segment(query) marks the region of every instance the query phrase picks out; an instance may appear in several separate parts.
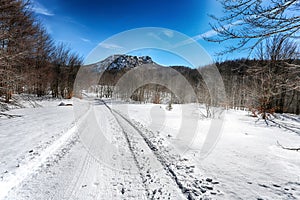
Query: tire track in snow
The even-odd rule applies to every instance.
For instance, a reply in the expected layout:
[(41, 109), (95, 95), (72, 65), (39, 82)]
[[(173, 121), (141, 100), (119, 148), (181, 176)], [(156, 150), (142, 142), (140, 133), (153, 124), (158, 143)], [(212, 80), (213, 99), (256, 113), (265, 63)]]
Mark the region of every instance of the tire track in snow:
[(80, 179), (86, 171), (89, 161), (90, 155), (86, 152), (84, 152), (85, 156), (84, 157), (83, 163), (81, 164), (80, 165), (80, 169), (75, 172), (78, 172), (78, 174), (74, 175), (75, 182), (71, 184), (70, 185), (68, 189), (69, 190), (70, 190), (69, 194), (66, 199), (73, 199), (75, 194), (75, 198), (76, 196), (76, 189), (80, 184)]
[[(131, 174), (126, 171), (124, 172), (111, 167), (115, 164), (109, 162), (113, 155), (110, 150), (105, 148), (99, 140), (99, 136), (102, 131), (99, 127), (92, 125), (97, 123), (94, 113), (92, 111), (83, 121), (82, 126), (80, 130), (81, 134), (79, 134), (85, 138), (80, 142), (85, 153), (80, 156), (85, 160), (81, 162), (74, 178), (69, 187), (64, 199), (84, 199), (93, 196), (93, 199), (128, 199), (128, 197), (136, 199), (145, 199), (147, 190), (143, 186), (143, 182), (138, 174)], [(129, 166), (133, 165), (136, 172), (138, 167), (135, 164), (134, 158), (131, 154), (130, 156), (120, 157), (121, 164), (119, 167)], [(113, 126), (118, 125), (118, 123), (115, 118), (106, 107), (102, 105), (103, 112), (101, 110), (92, 110), (95, 112), (99, 112), (107, 118), (111, 118), (114, 119), (115, 123), (109, 125)], [(122, 138), (119, 142), (123, 141), (122, 145), (128, 148), (127, 142), (120, 128), (118, 132), (114, 132)], [(90, 126), (85, 126), (88, 120)], [(102, 181), (99, 185), (98, 177)], [(121, 187), (124, 192), (121, 192)], [(97, 180), (93, 180), (95, 177)], [(133, 181), (133, 187), (131, 184)], [(95, 186), (95, 181), (97, 185)]]
[(145, 189), (148, 198), (149, 200), (150, 193), (149, 189), (145, 183), (146, 183), (146, 179), (144, 175), (143, 175), (141, 171), (141, 167), (138, 161), (136, 154), (134, 152), (133, 147), (129, 138), (128, 134), (120, 124), (120, 122), (116, 116), (115, 115), (112, 109), (108, 106), (107, 105), (104, 101), (102, 101), (106, 108), (108, 108), (111, 113), (114, 117), (118, 123), (126, 140), (128, 147), (133, 157), (134, 161), (135, 164), (139, 172), (140, 178), (142, 179), (143, 185)]
[[(111, 112), (117, 120), (121, 128), (122, 126), (119, 119), (118, 121), (118, 117), (120, 117), (131, 127), (141, 136), (143, 140), (156, 158), (157, 160), (162, 166), (165, 171), (165, 173), (164, 174), (168, 176), (173, 180), (177, 187), (181, 192), (186, 199), (191, 200), (197, 199), (201, 193), (205, 193), (205, 191), (203, 192), (204, 188), (197, 188), (201, 191), (197, 194), (195, 194), (195, 190), (190, 190), (184, 186), (185, 184), (178, 177), (177, 171), (173, 169), (169, 162), (165, 159), (163, 155), (161, 155), (157, 148), (146, 136), (142, 131), (138, 128), (128, 119), (120, 113), (113, 109), (108, 106), (105, 101), (101, 100), (103, 103)], [(131, 143), (134, 142), (129, 140), (128, 134), (124, 131), (124, 127), (123, 130), (129, 146), (131, 146), (130, 149), (131, 152), (134, 156), (136, 158), (136, 153), (133, 149)], [(137, 164), (139, 167), (139, 163), (137, 159), (135, 159)], [(209, 190), (213, 189), (210, 186)], [(141, 167), (138, 168), (141, 169)], [(142, 176), (144, 176), (143, 173)]]
[(39, 156), (29, 162), (25, 165), (20, 166), (20, 167), (13, 176), (12, 174), (7, 181), (0, 182), (0, 199), (2, 199), (7, 196), (10, 190), (17, 186), (26, 178), (38, 170), (42, 164), (46, 162), (48, 158), (55, 154), (57, 150), (58, 150), (65, 145), (70, 138), (75, 134), (77, 130), (77, 126), (75, 124), (57, 140), (51, 145), (41, 152)]
[[(182, 187), (182, 185), (178, 179), (175, 173), (167, 164), (167, 163), (162, 156), (158, 153), (156, 148), (140, 130), (126, 118), (118, 112), (114, 110), (113, 109), (113, 113), (115, 113), (125, 120), (126, 122), (138, 132), (143, 139), (144, 141), (152, 152), (156, 157), (163, 167), (164, 170), (166, 170), (166, 174), (172, 178), (176, 184), (177, 186), (181, 191), (184, 196), (186, 196), (186, 192)], [(190, 200), (194, 199), (189, 193), (186, 198)], [(133, 152), (132, 152), (133, 154), (135, 153)]]
[(40, 152), (39, 151), (39, 155), (29, 162), (24, 165), (20, 166), (18, 170), (14, 174), (10, 175), (7, 180), (0, 182), (0, 200), (5, 198), (13, 188), (17, 187), (20, 184), (28, 177), (33, 174), (38, 170), (39, 170), (42, 165), (47, 162), (49, 158), (54, 157), (57, 152), (58, 151), (71, 140), (74, 139), (76, 140), (75, 136), (78, 130), (77, 128), (77, 124), (80, 124), (84, 118), (88, 115), (91, 109), (90, 108), (92, 107), (89, 107), (85, 114), (80, 118), (76, 120), (72, 123), (74, 125), (71, 127), (49, 146)]

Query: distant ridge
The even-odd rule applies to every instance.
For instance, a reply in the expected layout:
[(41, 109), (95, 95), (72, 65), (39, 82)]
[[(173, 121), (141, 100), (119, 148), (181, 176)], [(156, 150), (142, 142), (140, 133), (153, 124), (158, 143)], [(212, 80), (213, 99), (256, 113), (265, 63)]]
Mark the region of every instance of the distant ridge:
[(145, 64), (156, 64), (152, 59), (150, 56), (143, 56), (137, 57), (139, 56), (123, 55), (112, 55), (101, 61), (97, 63), (90, 65), (93, 67), (93, 71), (97, 72), (101, 72), (107, 70), (113, 70), (118, 71), (124, 69), (129, 69)]

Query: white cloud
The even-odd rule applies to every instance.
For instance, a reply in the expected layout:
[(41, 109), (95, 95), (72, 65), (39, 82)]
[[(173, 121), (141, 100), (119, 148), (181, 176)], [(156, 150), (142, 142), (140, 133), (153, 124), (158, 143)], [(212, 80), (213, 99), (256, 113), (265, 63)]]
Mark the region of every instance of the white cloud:
[(174, 32), (171, 30), (161, 30), (163, 31), (153, 32), (149, 32), (147, 35), (154, 38), (158, 40), (164, 41), (163, 36), (168, 36), (166, 37), (172, 38), (174, 36)]
[(157, 33), (150, 32), (146, 34), (151, 37), (156, 39), (157, 40), (161, 40), (162, 42), (162, 40)]
[(47, 16), (54, 16), (54, 13), (53, 13), (46, 8), (41, 4), (36, 1), (34, 1), (32, 9), (35, 13)]
[(108, 43), (101, 43), (100, 46), (107, 49), (122, 49), (124, 48), (116, 44)]
[(214, 30), (210, 30), (206, 32), (195, 36), (192, 38), (195, 40), (199, 40), (204, 38), (205, 36), (207, 38), (212, 37), (217, 35), (217, 32)]
[[(217, 35), (218, 33), (214, 30), (210, 30), (206, 32), (195, 36), (192, 38), (195, 40), (199, 40), (205, 38), (203, 37), (209, 38)], [(240, 20), (236, 21), (230, 24), (225, 25), (224, 28), (229, 28), (233, 26), (237, 25), (243, 22), (243, 20)], [(221, 31), (221, 28), (220, 29)]]
[(167, 36), (171, 38), (173, 37), (174, 33), (173, 31), (169, 30), (164, 30), (163, 33)]
[(68, 16), (64, 16), (66, 17), (62, 17), (64, 18), (62, 19), (68, 23), (71, 23), (76, 25), (79, 26), (86, 28), (86, 26), (85, 25), (78, 22), (72, 18)]
[(84, 42), (90, 43), (91, 41), (89, 39), (83, 38), (79, 38)]
[[(209, 38), (217, 35), (218, 33), (214, 30), (210, 30), (208, 31), (203, 33), (195, 36), (187, 40), (181, 42), (176, 45), (175, 47), (186, 45), (187, 45), (194, 42), (198, 40), (200, 40), (204, 38)], [(243, 20), (240, 20), (236, 21), (230, 24), (225, 25), (224, 28), (229, 28), (233, 26), (237, 25), (243, 22)]]

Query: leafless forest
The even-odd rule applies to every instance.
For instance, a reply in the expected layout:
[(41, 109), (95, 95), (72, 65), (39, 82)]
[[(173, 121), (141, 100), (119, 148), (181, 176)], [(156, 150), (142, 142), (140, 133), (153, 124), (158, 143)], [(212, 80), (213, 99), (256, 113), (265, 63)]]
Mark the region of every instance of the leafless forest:
[[(268, 113), (281, 112), (300, 113), (300, 72), (299, 47), (295, 37), (299, 29), (299, 16), (292, 15), (289, 19), (285, 13), (287, 9), (297, 9), (298, 1), (289, 1), (285, 4), (275, 4), (264, 8), (254, 1), (234, 6), (230, 1), (223, 1), (225, 8), (237, 14), (232, 17), (219, 19), (213, 16), (220, 26), (212, 25), (215, 30), (219, 32), (218, 38), (213, 39), (218, 42), (229, 39), (241, 39), (241, 47), (245, 47), (251, 38), (258, 38), (257, 43), (251, 43), (250, 47), (252, 58), (215, 62), (223, 78), (226, 90), (227, 100), (225, 106), (233, 108), (246, 108), (257, 111), (264, 117)], [(53, 41), (45, 28), (31, 10), (31, 5), (29, 1), (1, 0), (0, 9), (0, 39), (1, 43), (0, 52), (0, 96), (2, 102), (10, 102), (13, 94), (27, 93), (39, 96), (50, 95), (54, 97), (71, 98), (73, 94), (73, 86), (78, 69), (83, 64), (83, 59), (64, 44)], [(192, 86), (197, 94), (197, 101), (212, 106), (214, 103), (201, 76), (196, 69), (180, 66), (171, 67), (183, 74)], [(146, 85), (136, 90), (130, 98), (144, 103), (150, 94), (152, 103), (160, 103), (161, 95), (168, 93), (173, 96), (168, 89), (158, 85)], [(109, 89), (115, 85), (120, 77), (133, 66), (125, 66), (121, 68), (107, 70), (99, 83), (103, 91), (100, 95), (108, 97), (112, 95), (112, 90)], [(245, 23), (237, 30), (224, 25), (232, 22), (235, 16), (237, 20), (244, 19)], [(238, 14), (238, 10), (243, 10), (247, 5), (253, 13), (242, 16)], [(242, 27), (246, 26), (245, 30), (251, 26), (256, 34), (247, 34)], [(202, 70), (208, 70), (210, 66), (202, 66)], [(257, 14), (260, 18), (253, 19), (253, 14)], [(235, 48), (229, 47), (227, 51), (235, 51)], [(265, 34), (260, 34), (265, 30), (270, 30)], [(288, 19), (290, 22), (289, 26), (285, 25)], [(172, 103), (176, 103), (175, 96)], [(104, 87), (108, 89), (104, 91)]]

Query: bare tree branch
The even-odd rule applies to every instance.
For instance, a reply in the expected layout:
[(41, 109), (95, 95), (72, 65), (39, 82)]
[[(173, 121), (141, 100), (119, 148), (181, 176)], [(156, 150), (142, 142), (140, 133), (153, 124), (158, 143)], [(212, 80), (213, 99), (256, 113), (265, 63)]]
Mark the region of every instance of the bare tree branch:
[(298, 148), (293, 148), (285, 147), (282, 145), (277, 141), (277, 145), (286, 150), (300, 151), (300, 147)]
[[(222, 17), (218, 17), (211, 15), (212, 19), (217, 23), (211, 24), (212, 29), (218, 33), (216, 37), (209, 37), (203, 38), (208, 41), (215, 42), (224, 42), (230, 40), (236, 40), (238, 44), (234, 45), (228, 46), (226, 50), (219, 54), (223, 54), (241, 49), (248, 49), (252, 50), (262, 41), (272, 36), (279, 34), (292, 38), (300, 38), (299, 29), (300, 31), (300, 21), (299, 10), (300, 0), (288, 0), (284, 1), (278, 0), (270, 0), (266, 1), (258, 0), (242, 0), (238, 1), (224, 0), (220, 0), (226, 15)], [(253, 39), (257, 42), (250, 43)]]

